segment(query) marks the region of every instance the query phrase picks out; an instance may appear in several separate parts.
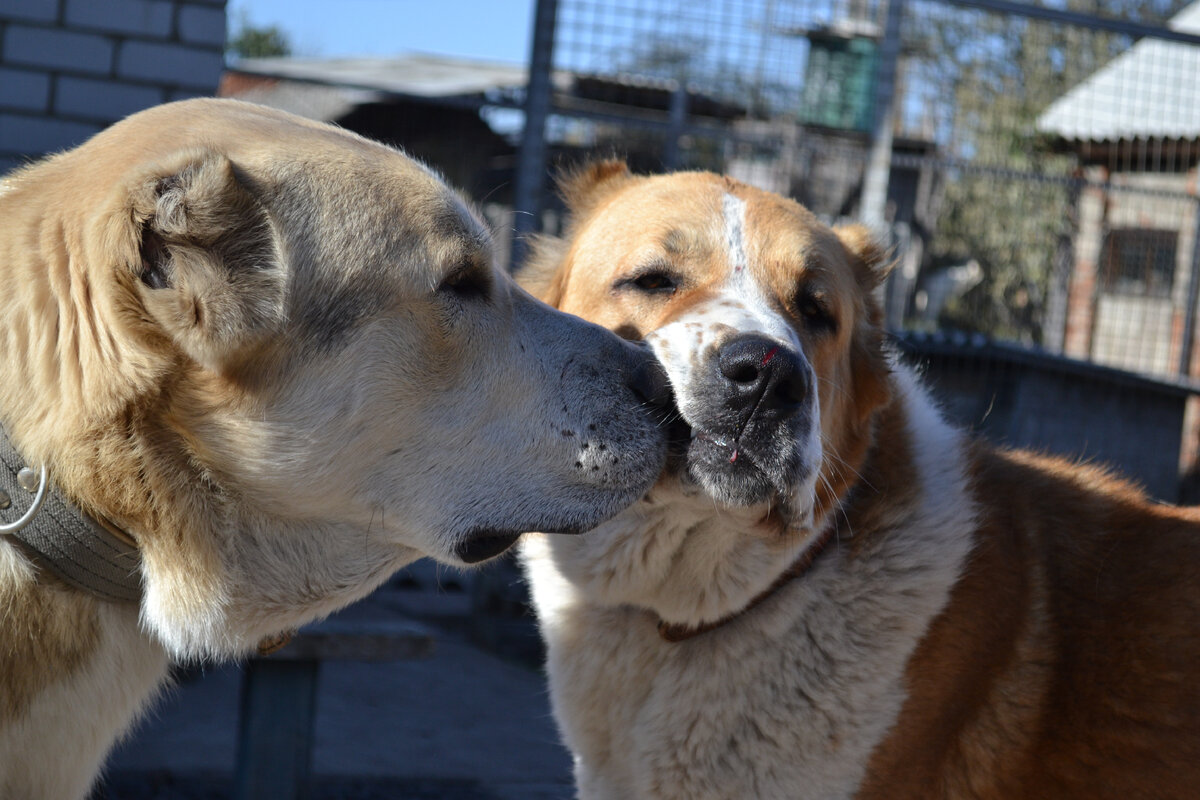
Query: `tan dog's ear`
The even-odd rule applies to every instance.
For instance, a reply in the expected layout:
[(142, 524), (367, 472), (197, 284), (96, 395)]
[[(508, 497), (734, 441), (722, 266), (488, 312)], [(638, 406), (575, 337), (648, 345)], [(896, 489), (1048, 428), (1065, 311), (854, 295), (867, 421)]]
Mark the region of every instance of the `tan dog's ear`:
[(170, 339), (195, 360), (216, 371), (231, 366), (238, 356), (278, 328), (283, 318), (283, 278), (265, 209), (239, 180), (232, 164), (222, 155), (211, 153), (185, 154), (173, 168), (157, 170), (135, 190), (133, 213), (140, 226), (140, 276), (144, 306)]
[(634, 178), (625, 161), (620, 159), (608, 159), (588, 163), (580, 167), (560, 174), (557, 179), (559, 192), (572, 216), (579, 217), (596, 206), (603, 199)]
[(877, 238), (867, 226), (860, 224), (852, 224), (835, 228), (834, 232), (852, 257), (856, 278), (863, 288), (870, 291), (882, 284), (895, 265), (887, 250), (881, 246)]

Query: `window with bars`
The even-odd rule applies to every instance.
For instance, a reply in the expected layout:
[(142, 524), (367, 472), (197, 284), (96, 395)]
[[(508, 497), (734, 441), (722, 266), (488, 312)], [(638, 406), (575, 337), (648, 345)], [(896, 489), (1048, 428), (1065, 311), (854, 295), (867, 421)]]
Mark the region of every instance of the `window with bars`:
[(1106, 235), (1101, 255), (1102, 286), (1105, 293), (1153, 297), (1169, 297), (1172, 289), (1176, 264), (1178, 231), (1124, 228), (1110, 230)]

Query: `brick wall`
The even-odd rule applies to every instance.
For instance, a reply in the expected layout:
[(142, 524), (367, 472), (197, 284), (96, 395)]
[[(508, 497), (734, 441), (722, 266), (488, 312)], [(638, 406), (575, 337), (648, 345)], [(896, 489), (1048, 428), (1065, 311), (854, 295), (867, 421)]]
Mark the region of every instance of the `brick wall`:
[(140, 109), (171, 100), (214, 94), (223, 68), (226, 0), (0, 0), (0, 173), (32, 159), (76, 145), (110, 123)]

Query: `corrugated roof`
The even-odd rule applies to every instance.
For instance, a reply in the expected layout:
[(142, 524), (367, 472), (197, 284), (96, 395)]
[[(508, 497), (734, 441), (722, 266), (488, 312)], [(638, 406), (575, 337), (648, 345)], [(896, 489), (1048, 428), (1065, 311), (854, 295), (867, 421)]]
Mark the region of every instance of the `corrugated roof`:
[[(398, 96), (442, 102), (463, 102), (470, 105), (516, 103), (526, 85), (527, 66), (425, 54), (404, 54), (393, 57), (311, 59), (287, 57), (239, 60), (229, 68), (221, 93), (328, 121), (339, 118), (356, 105)], [(552, 83), (560, 102), (578, 101), (616, 104), (666, 113), (676, 81), (627, 73), (578, 75), (561, 69), (552, 72)], [(724, 101), (688, 86), (688, 108), (691, 115), (731, 118), (744, 115), (745, 109), (735, 101)], [(230, 76), (241, 76), (252, 80), (229, 80)]]
[[(1104, 141), (1157, 138), (1180, 139), (1200, 139), (1200, 46), (1148, 38), (1143, 39), (1052, 104), (1039, 117), (1036, 124), (1039, 130), (1073, 140)], [(1167, 24), (1172, 30), (1200, 34), (1200, 2), (1194, 2), (1175, 15)]]
[(241, 59), (231, 66), (231, 70), (260, 76), (370, 90), (417, 97), (438, 98), (479, 95), (499, 90), (504, 91), (522, 88), (526, 85), (527, 70), (525, 65), (479, 61), (423, 54), (405, 54), (393, 57), (307, 59), (287, 57), (275, 58)]
[(220, 96), (231, 97), (275, 108), (312, 119), (329, 122), (339, 120), (358, 106), (383, 100), (385, 93), (370, 90), (354, 89), (281, 79), (264, 77), (260, 83), (246, 87), (239, 86), (232, 91), (224, 81), (219, 92)]

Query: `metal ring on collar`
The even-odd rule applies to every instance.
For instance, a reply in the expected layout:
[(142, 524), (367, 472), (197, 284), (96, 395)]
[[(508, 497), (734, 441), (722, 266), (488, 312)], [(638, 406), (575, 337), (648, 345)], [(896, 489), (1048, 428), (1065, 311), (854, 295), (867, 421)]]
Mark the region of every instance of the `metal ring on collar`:
[(0, 535), (13, 534), (27, 526), (34, 518), (38, 512), (45, 498), (48, 484), (48, 472), (44, 464), (40, 468), (40, 474), (39, 483), (36, 494), (30, 507), (21, 517), (13, 522), (0, 524)]

